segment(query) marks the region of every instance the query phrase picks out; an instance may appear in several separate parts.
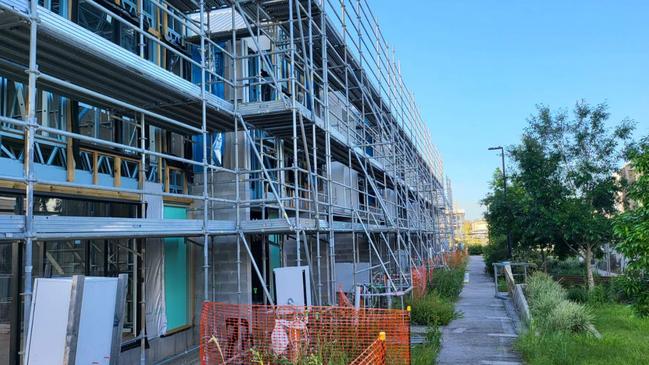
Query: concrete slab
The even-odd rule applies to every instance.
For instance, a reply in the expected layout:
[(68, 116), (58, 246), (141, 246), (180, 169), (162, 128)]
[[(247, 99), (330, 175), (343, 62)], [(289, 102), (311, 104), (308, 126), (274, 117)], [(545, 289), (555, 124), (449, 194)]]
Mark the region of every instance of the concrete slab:
[(481, 256), (470, 256), (468, 270), (470, 274), (470, 281), (464, 287), (455, 309), (462, 313), (462, 317), (453, 321), (447, 326), (442, 329), (442, 345), (437, 363), (441, 365), (458, 364), (495, 364), (509, 365), (522, 364), (521, 358), (513, 349), (513, 344), (516, 339), (515, 322), (509, 314), (503, 300), (495, 298), (495, 289), (493, 281), (485, 272), (485, 265)]

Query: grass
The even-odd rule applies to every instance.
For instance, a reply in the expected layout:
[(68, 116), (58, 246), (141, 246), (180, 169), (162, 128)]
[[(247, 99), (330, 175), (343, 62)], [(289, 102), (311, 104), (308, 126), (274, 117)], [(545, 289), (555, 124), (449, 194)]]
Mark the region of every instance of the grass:
[(454, 309), (454, 302), (447, 298), (441, 296), (435, 291), (431, 291), (422, 298), (413, 302), (411, 314), (411, 318), (412, 322), (421, 325), (434, 326), (447, 324), (452, 320), (457, 317), (457, 315)]
[(447, 325), (452, 320), (458, 317), (453, 305), (458, 298), (463, 286), (465, 264), (460, 266), (446, 270), (440, 269), (434, 271), (425, 296), (421, 298), (416, 299), (411, 302), (412, 307), (411, 318), (413, 323), (431, 326)]
[(600, 340), (588, 334), (553, 333), (536, 336), (533, 328), (518, 339), (515, 347), (521, 352), (528, 365), (573, 364), (587, 365), (632, 364), (649, 364), (649, 342), (646, 338), (649, 334), (649, 319), (637, 317), (629, 306), (609, 303), (596, 306), (591, 310), (594, 316), (594, 325), (603, 336)]
[(429, 365), (434, 364), (441, 347), (441, 332), (438, 326), (432, 326), (428, 328), (426, 335), (426, 342), (427, 343), (413, 346), (411, 350), (411, 365)]
[(508, 291), (508, 287), (507, 282), (504, 278), (500, 277), (498, 277), (498, 291), (501, 292), (506, 292)]
[(420, 345), (413, 346), (411, 350), (411, 364), (416, 365), (427, 365), (434, 364), (440, 350), (441, 344), (441, 335), (440, 326), (446, 325), (452, 320), (459, 316), (454, 307), (455, 302), (458, 298), (463, 286), (464, 274), (466, 267), (466, 260), (462, 258), (456, 261), (458, 262), (448, 270), (434, 270), (432, 278), (428, 286), (427, 294), (422, 298), (417, 299), (412, 302), (411, 320), (414, 323), (428, 326), (425, 343)]

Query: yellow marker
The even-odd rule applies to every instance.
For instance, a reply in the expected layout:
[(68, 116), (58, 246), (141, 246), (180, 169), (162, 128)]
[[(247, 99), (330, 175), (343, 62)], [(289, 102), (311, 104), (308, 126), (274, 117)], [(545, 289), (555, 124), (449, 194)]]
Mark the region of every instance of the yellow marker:
[(384, 341), (386, 340), (386, 333), (382, 331), (379, 334), (379, 340)]
[(406, 308), (407, 312), (411, 312), (411, 308), (412, 309), (410, 305), (409, 304)]

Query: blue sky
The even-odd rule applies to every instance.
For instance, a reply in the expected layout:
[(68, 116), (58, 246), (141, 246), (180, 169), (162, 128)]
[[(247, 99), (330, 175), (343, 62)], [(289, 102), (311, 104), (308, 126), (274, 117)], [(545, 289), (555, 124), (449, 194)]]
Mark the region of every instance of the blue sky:
[(455, 202), (467, 211), (467, 219), (481, 218), (483, 209), (478, 202), (488, 191), (488, 182), (500, 160), (498, 154), (486, 150), (491, 145), (511, 145), (518, 141), (529, 115), (534, 112), (536, 104), (543, 103), (555, 108), (571, 108), (579, 98), (592, 103), (608, 102), (613, 122), (628, 117), (637, 122), (636, 136), (649, 135), (649, 1), (603, 0), (413, 0), (405, 1), (369, 0), (387, 41), (396, 49), (406, 83), (413, 92), (432, 133), (434, 141), (443, 156), (446, 173), (452, 178)]

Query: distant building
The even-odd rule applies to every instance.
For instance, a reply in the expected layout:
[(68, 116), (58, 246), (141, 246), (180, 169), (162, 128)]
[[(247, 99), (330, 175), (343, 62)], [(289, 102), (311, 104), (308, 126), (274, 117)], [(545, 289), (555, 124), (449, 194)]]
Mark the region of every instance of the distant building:
[(479, 220), (465, 221), (463, 228), (463, 232), (465, 236), (465, 243), (472, 245), (478, 244), (479, 245), (486, 245), (488, 242), (489, 231), (488, 230), (488, 225), (486, 221), (482, 219)]
[(466, 242), (463, 228), (465, 221), (465, 210), (458, 208), (454, 208), (452, 214), (452, 221), (454, 236), (455, 243), (462, 243)]
[[(615, 179), (622, 182), (627, 186), (629, 186), (637, 181), (639, 174), (628, 161), (614, 176)], [(616, 203), (616, 209), (621, 212), (628, 210), (633, 209), (637, 207), (637, 203), (628, 197), (628, 188), (623, 188), (618, 194), (618, 200)]]

